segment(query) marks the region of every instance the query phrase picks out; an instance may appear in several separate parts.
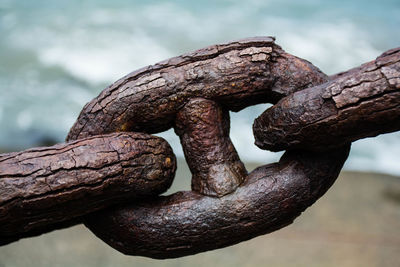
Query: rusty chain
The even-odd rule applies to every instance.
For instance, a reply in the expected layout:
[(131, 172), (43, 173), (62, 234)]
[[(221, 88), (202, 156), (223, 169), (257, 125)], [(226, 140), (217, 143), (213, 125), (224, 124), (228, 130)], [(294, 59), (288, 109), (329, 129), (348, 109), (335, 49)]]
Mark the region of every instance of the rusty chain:
[[(126, 254), (162, 258), (178, 257), (227, 246), (279, 229), (291, 223), (297, 216), (326, 192), (336, 179), (348, 155), (351, 142), (362, 138), (400, 130), (400, 49), (389, 50), (375, 60), (349, 71), (328, 77), (310, 63), (285, 52), (269, 37), (257, 37), (209, 47), (144, 68), (126, 76), (102, 91), (100, 95), (86, 105), (66, 138), (69, 143), (0, 155), (0, 244), (6, 244), (24, 237), (32, 236), (82, 222), (99, 237), (116, 249)], [(287, 150), (279, 162), (262, 166), (248, 174), (229, 137), (229, 111), (238, 111), (251, 105), (267, 102), (275, 104), (256, 119), (253, 127), (257, 146), (274, 151)], [(186, 159), (192, 173), (192, 191), (175, 193), (169, 196), (157, 196), (171, 185), (176, 169), (176, 159), (168, 143), (161, 138), (150, 135), (173, 127), (181, 141)]]

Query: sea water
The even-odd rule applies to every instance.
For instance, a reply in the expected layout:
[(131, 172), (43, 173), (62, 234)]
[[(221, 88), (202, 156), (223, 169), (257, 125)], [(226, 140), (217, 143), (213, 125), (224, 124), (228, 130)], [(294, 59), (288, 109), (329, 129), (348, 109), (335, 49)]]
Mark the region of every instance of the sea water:
[[(386, 50), (400, 45), (400, 0), (340, 1), (307, 0), (299, 1), (280, 0), (166, 1), (79, 0), (51, 1), (42, 0), (30, 1), (0, 0), (0, 148), (18, 150), (44, 143), (62, 142), (84, 104), (99, 94), (102, 89), (117, 79), (138, 68), (208, 45), (246, 37), (272, 35), (285, 50), (312, 62), (328, 74), (346, 70), (373, 59)], [(381, 172), (400, 175), (400, 165), (397, 160), (400, 150), (400, 134), (394, 133), (355, 142), (345, 168)], [(251, 127), (253, 120), (268, 106), (259, 105), (232, 115), (231, 137), (242, 159), (246, 161), (269, 162), (277, 160), (281, 154), (263, 151), (255, 147)], [(162, 134), (172, 145), (178, 157), (183, 155), (178, 139), (171, 130)]]

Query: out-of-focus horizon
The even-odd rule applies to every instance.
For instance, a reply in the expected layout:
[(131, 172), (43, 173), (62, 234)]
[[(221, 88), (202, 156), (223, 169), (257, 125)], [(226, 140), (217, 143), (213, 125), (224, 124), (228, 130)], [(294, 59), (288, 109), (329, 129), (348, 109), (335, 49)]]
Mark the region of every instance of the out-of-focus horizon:
[[(124, 75), (136, 69), (182, 53), (213, 44), (252, 36), (271, 35), (277, 37), (277, 43), (287, 51), (310, 61), (326, 73), (331, 74), (351, 68), (373, 59), (386, 50), (400, 45), (400, 2), (395, 0), (365, 1), (333, 1), (313, 0), (297, 1), (259, 0), (241, 1), (235, 0), (213, 1), (105, 1), (83, 0), (55, 1), (18, 1), (0, 0), (0, 122), (0, 149), (17, 150), (35, 146), (48, 140), (62, 142), (84, 104), (99, 94), (102, 89)], [(400, 166), (396, 159), (396, 154), (400, 149), (400, 134), (396, 133), (355, 142), (346, 169), (383, 172), (400, 176)], [(265, 109), (267, 105), (260, 105), (232, 115), (231, 137), (242, 159), (246, 161), (269, 162), (277, 160), (281, 154), (262, 151), (255, 147), (251, 129), (252, 121)], [(183, 155), (177, 137), (170, 131), (162, 134), (170, 143), (179, 157)]]

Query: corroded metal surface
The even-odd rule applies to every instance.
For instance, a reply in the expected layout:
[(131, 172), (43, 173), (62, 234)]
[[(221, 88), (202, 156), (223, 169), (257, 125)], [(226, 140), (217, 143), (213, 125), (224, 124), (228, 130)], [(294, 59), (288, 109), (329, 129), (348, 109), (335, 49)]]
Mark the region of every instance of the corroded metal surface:
[(158, 195), (168, 189), (172, 182), (176, 167), (176, 158), (166, 140), (146, 134), (134, 133), (115, 133), (107, 135), (88, 138), (65, 144), (61, 144), (50, 147), (29, 149), (25, 151), (0, 155), (0, 244), (5, 244), (23, 237), (53, 230), (56, 224), (69, 221), (98, 210), (135, 199)]
[[(400, 50), (396, 49), (386, 52), (375, 61), (329, 78), (310, 63), (285, 52), (269, 37), (257, 37), (209, 47), (162, 62), (131, 73), (104, 90), (99, 96), (86, 105), (68, 135), (67, 140), (80, 140), (67, 144), (0, 156), (0, 188), (3, 192), (0, 201), (0, 214), (5, 227), (0, 230), (0, 245), (17, 239), (85, 221), (86, 225), (98, 236), (113, 247), (126, 254), (162, 258), (180, 257), (227, 246), (279, 229), (289, 224), (328, 190), (337, 177), (348, 155), (351, 142), (358, 139), (400, 129), (399, 91), (400, 77)], [(278, 163), (261, 166), (248, 175), (229, 137), (229, 111), (238, 111), (248, 106), (264, 102), (277, 103), (258, 118), (253, 126), (258, 146), (273, 150), (289, 149)], [(173, 128), (179, 136), (192, 174), (192, 191), (178, 193), (164, 197), (154, 197), (170, 185), (176, 166), (174, 155), (164, 140), (144, 134), (125, 133), (103, 134), (131, 131), (154, 133)], [(99, 210), (91, 215), (82, 215)]]
[(310, 63), (287, 53), (274, 43), (274, 39), (270, 37), (256, 37), (225, 44), (215, 45), (170, 59), (134, 72), (124, 77), (102, 91), (100, 95), (85, 106), (78, 119), (68, 135), (67, 140), (74, 140), (84, 137), (118, 131), (132, 131), (154, 133), (164, 131), (173, 127), (176, 114), (190, 99), (198, 97), (213, 100), (222, 105), (225, 109), (237, 111), (254, 104), (270, 102), (275, 102), (281, 98), (295, 91), (327, 81), (328, 77)]
[[(347, 155), (348, 149), (341, 150), (338, 155), (330, 157), (332, 161), (314, 164), (313, 160), (303, 164), (289, 160), (292, 156), (285, 157), (284, 163), (259, 169), (248, 176), (229, 138), (229, 110), (236, 111), (251, 105), (264, 102), (274, 102), (295, 91), (325, 82), (329, 79), (310, 63), (286, 53), (269, 38), (256, 38), (207, 48), (149, 67), (144, 71), (129, 75), (105, 90), (84, 109), (67, 138), (72, 138), (118, 130), (136, 130), (153, 132), (175, 127), (176, 133), (180, 136), (186, 159), (192, 172), (192, 192), (185, 192), (152, 201), (142, 209), (140, 204), (120, 209), (113, 209), (115, 213), (106, 213), (87, 217), (89, 228), (114, 247), (125, 253), (160, 258), (181, 256), (230, 245), (280, 228), (289, 223), (322, 194), (318, 190), (322, 184), (314, 191), (312, 179), (321, 174), (326, 180), (318, 179), (329, 187), (336, 178)], [(286, 198), (294, 198), (303, 188), (305, 193), (298, 199), (289, 202)], [(105, 115), (112, 118), (93, 122), (87, 118), (103, 118)], [(317, 173), (311, 173), (306, 164), (316, 167)], [(192, 234), (182, 234), (182, 229), (193, 229)], [(237, 224), (238, 220), (246, 223)], [(327, 164), (333, 168), (325, 168)]]
[(292, 223), (297, 216), (326, 192), (336, 179), (349, 152), (349, 146), (322, 153), (311, 153), (300, 151), (292, 151), (285, 154), (279, 163), (260, 167), (249, 174), (245, 181), (234, 193), (218, 198), (205, 196), (195, 192), (180, 192), (170, 196), (157, 198), (150, 201), (135, 203), (119, 209), (111, 209), (88, 217), (86, 224), (96, 235), (116, 249), (128, 255), (138, 255), (156, 258), (171, 258), (184, 256), (231, 245), (264, 234), (277, 230)]
[[(229, 138), (229, 110), (237, 111), (250, 105), (265, 102), (275, 102), (283, 96), (300, 89), (327, 81), (328, 77), (308, 62), (286, 53), (269, 37), (256, 37), (219, 45), (215, 45), (156, 64), (129, 74), (104, 90), (99, 96), (85, 106), (66, 139), (70, 141), (113, 132), (137, 131), (151, 133), (165, 130), (174, 126), (179, 134), (193, 174), (193, 189), (204, 194), (222, 196), (233, 192), (243, 181), (247, 173), (236, 152)], [(33, 235), (81, 222), (81, 218), (71, 214), (60, 215), (62, 210), (48, 211), (43, 204), (43, 210), (37, 212), (39, 218), (50, 211), (54, 213), (31, 229), (29, 225), (36, 225), (35, 219), (21, 228), (3, 228), (12, 236), (14, 231), (18, 238)], [(83, 215), (84, 205), (97, 206), (96, 202), (88, 198), (83, 206), (78, 205), (87, 196), (71, 194), (71, 199), (75, 198), (75, 206), (78, 211), (76, 215)], [(141, 175), (146, 176), (146, 171), (152, 168), (151, 161), (139, 165), (137, 169), (142, 171)], [(34, 174), (15, 173), (14, 178), (19, 178), (36, 179)], [(64, 171), (70, 169), (71, 162), (61, 160), (58, 166)], [(55, 180), (73, 180), (72, 172), (65, 172), (65, 176), (55, 178)], [(171, 159), (169, 168), (166, 179), (174, 172), (175, 161)], [(116, 203), (125, 196), (116, 193), (111, 197)], [(98, 203), (109, 203), (107, 194), (102, 201), (99, 193)], [(130, 185), (121, 190), (132, 190), (131, 195), (135, 195), (134, 186)], [(198, 122), (191, 121), (189, 114), (197, 116)], [(155, 176), (160, 175), (156, 166), (151, 174)], [(153, 144), (152, 151), (158, 152), (157, 145)], [(156, 186), (153, 194), (161, 193)], [(147, 149), (142, 149), (143, 156), (147, 155)], [(59, 158), (55, 157), (49, 161), (57, 162)], [(72, 219), (63, 221), (60, 217)], [(155, 156), (149, 151), (149, 157)], [(136, 187), (142, 187), (139, 181)], [(105, 207), (98, 204), (98, 209)], [(110, 142), (106, 138), (102, 142)], [(211, 136), (210, 131), (217, 135)], [(4, 243), (14, 241), (10, 239)], [(93, 172), (97, 170), (88, 168)]]
[(253, 127), (257, 145), (262, 148), (274, 151), (296, 148), (319, 150), (342, 145), (363, 138), (400, 130), (400, 48), (387, 51), (374, 61), (365, 64), (360, 67), (333, 76), (331, 81), (318, 86), (302, 90), (284, 98), (278, 103), (263, 113), (260, 117), (255, 120)]
[(186, 160), (193, 175), (192, 180), (192, 190), (205, 195), (216, 196), (222, 196), (233, 192), (242, 183), (246, 176), (247, 172), (236, 151), (230, 139), (229, 134), (230, 126), (229, 111), (220, 107), (218, 104), (213, 101), (200, 98), (196, 98), (189, 101), (180, 111), (177, 116), (175, 130), (180, 137)]

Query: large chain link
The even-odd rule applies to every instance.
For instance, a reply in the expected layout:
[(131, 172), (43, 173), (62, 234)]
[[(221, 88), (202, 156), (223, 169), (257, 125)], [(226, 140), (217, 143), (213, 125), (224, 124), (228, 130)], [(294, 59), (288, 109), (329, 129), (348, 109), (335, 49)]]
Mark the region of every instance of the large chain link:
[[(376, 60), (361, 67), (329, 78), (310, 63), (285, 52), (269, 37), (257, 37), (209, 47), (165, 61), (129, 74), (104, 90), (100, 95), (85, 106), (67, 138), (70, 143), (52, 147), (2, 155), (0, 159), (0, 212), (1, 218), (0, 243), (5, 244), (24, 237), (85, 221), (86, 226), (107, 243), (125, 254), (164, 258), (183, 256), (230, 245), (276, 230), (289, 224), (303, 211), (327, 191), (336, 179), (347, 157), (351, 142), (358, 139), (400, 129), (400, 49), (388, 51)], [(248, 106), (267, 102), (276, 104), (257, 119), (254, 125), (256, 144), (265, 149), (278, 150), (289, 149), (278, 163), (262, 166), (248, 174), (229, 137), (229, 110), (238, 111)], [(164, 197), (156, 196), (171, 184), (176, 168), (176, 160), (169, 145), (163, 139), (148, 135), (173, 128), (181, 140), (187, 163), (192, 173), (192, 192), (180, 192)]]

